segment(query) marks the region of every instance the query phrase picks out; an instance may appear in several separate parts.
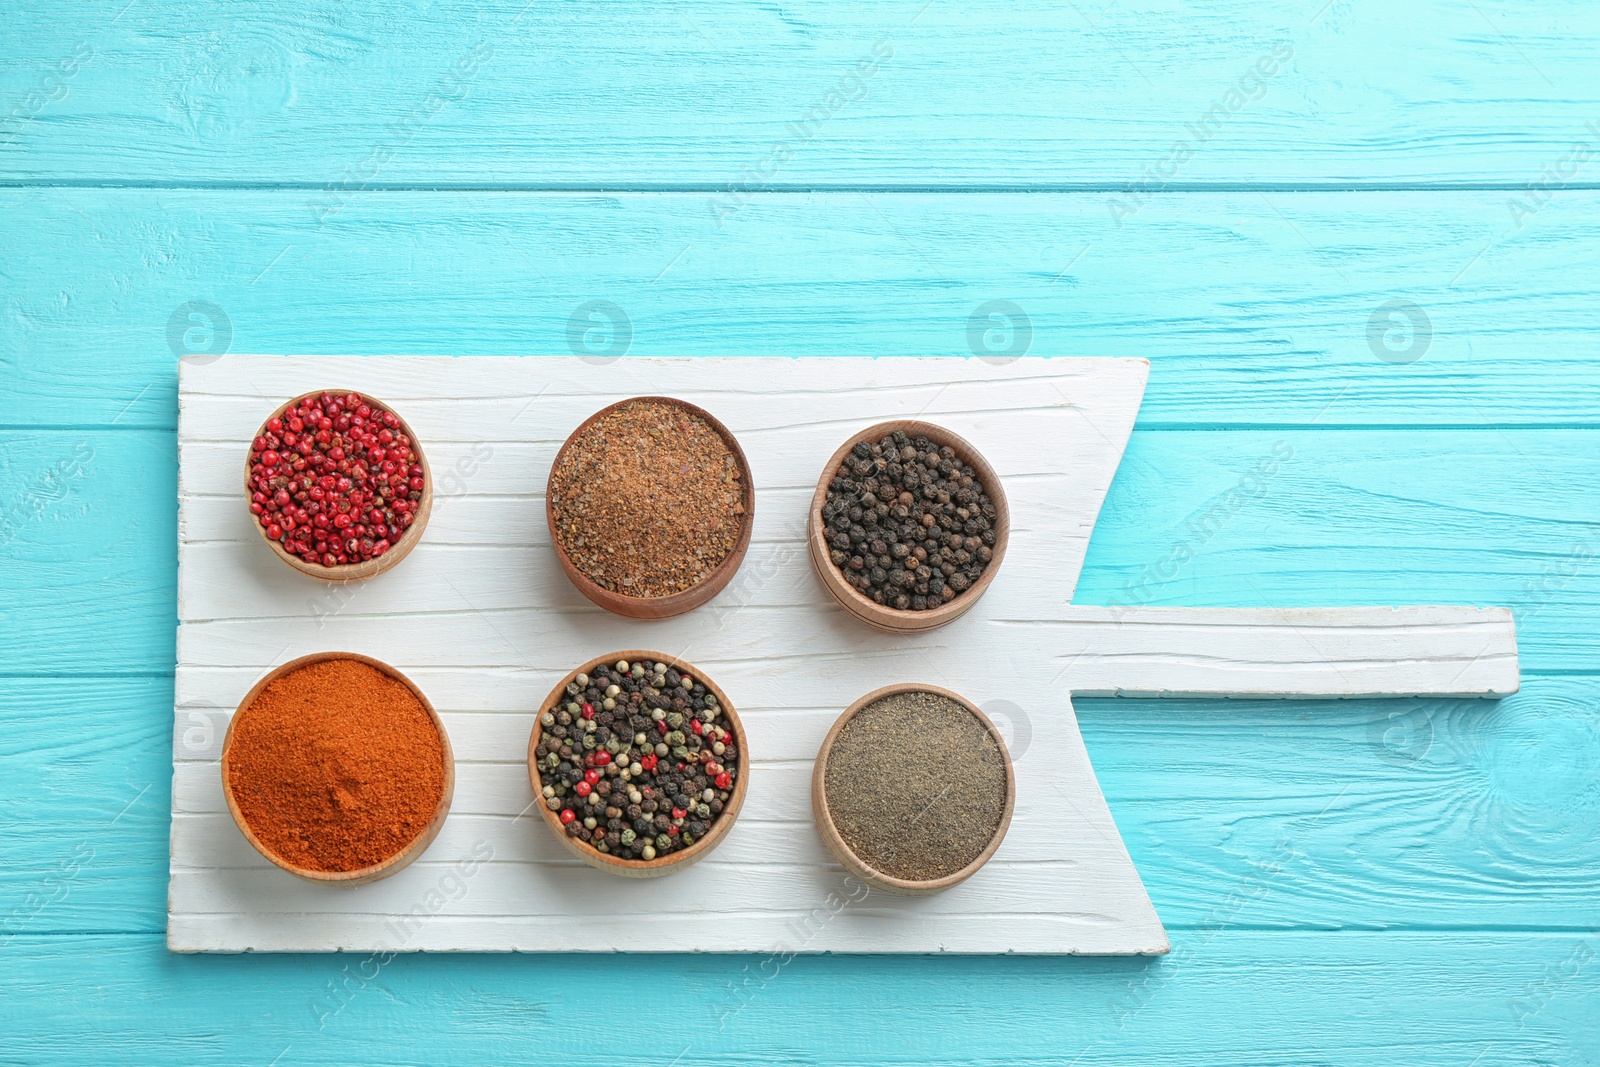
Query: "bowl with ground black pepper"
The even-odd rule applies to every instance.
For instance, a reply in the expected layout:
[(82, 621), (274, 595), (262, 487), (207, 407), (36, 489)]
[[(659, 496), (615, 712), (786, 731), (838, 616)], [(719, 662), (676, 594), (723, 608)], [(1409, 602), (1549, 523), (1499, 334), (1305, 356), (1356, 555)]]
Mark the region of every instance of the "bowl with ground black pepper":
[(751, 539), (755, 492), (745, 455), (730, 431), (708, 413), (694, 405), (667, 397), (643, 396), (622, 401), (596, 412), (573, 431), (557, 454), (548, 479), (546, 509), (553, 546), (563, 572), (586, 598), (608, 610), (633, 619), (662, 619), (687, 612), (711, 599), (727, 585), (741, 564)]
[(707, 855), (727, 835), (743, 804), (749, 769), (743, 726), (726, 695), (695, 666), (654, 651), (627, 650), (602, 656), (570, 672), (544, 700), (530, 737), (528, 759), (530, 780), (545, 821), (566, 848), (592, 867), (625, 877), (649, 878), (685, 868)]
[(418, 857), (437, 836), (449, 811), (454, 786), (454, 761), (444, 726), (426, 696), (398, 670), (378, 660), (349, 652), (326, 652), (298, 658), (271, 671), (248, 691), (228, 725), (221, 762), (223, 790), (231, 815), (248, 842), (267, 859), (292, 874), (313, 881), (357, 886), (392, 875)]
[(245, 492), (256, 526), (275, 555), (298, 572), (331, 582), (358, 581), (375, 576), (400, 562), (419, 542), (431, 509), (433, 480), (414, 432), (396, 412), (369, 396), (346, 390), (320, 390), (289, 400), (266, 419), (252, 441), (245, 464)]
[(979, 452), (961, 437), (935, 424), (914, 420), (898, 420), (877, 424), (852, 436), (829, 458), (815, 490), (808, 518), (808, 546), (813, 565), (825, 588), (848, 613), (876, 628), (897, 633), (921, 633), (949, 623), (970, 609), (985, 592), (1000, 567), (1009, 537), (1009, 510), (998, 475)]
[(943, 891), (971, 877), (992, 857), (1006, 835), (1015, 802), (1015, 773), (1003, 740), (993, 723), (973, 704), (952, 691), (925, 684), (906, 683), (879, 688), (853, 703), (831, 728), (815, 761), (812, 782), (813, 814), (827, 848), (847, 871), (869, 885), (898, 895), (915, 896)]

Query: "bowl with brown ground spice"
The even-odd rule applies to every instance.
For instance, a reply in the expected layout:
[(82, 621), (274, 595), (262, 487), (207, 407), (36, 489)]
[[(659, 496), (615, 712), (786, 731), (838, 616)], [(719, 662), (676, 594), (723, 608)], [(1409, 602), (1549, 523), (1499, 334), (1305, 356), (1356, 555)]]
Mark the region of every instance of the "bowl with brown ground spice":
[(574, 430), (557, 454), (548, 479), (546, 508), (552, 543), (563, 572), (586, 598), (608, 610), (633, 619), (662, 619), (687, 612), (711, 599), (728, 584), (743, 560), (751, 539), (755, 493), (747, 459), (732, 433), (709, 413), (687, 402), (666, 397), (646, 396), (627, 399), (597, 411)]
[(601, 656), (568, 673), (543, 702), (528, 743), (529, 779), (546, 824), (568, 850), (592, 867), (625, 877), (646, 878), (664, 875), (698, 862), (723, 840), (741, 810), (748, 786), (747, 738), (738, 714), (721, 689), (694, 665), (652, 650), (626, 650)]
[(432, 507), (432, 478), (419, 441), (410, 426), (390, 407), (368, 395), (348, 390), (318, 390), (288, 400), (265, 419), (246, 453), (244, 490), (256, 527), (276, 557), (298, 572), (333, 583), (369, 579), (397, 564), (419, 543)]
[(998, 475), (974, 446), (944, 427), (917, 420), (893, 420), (864, 429), (842, 444), (824, 467), (811, 502), (807, 528), (808, 549), (816, 573), (831, 597), (852, 616), (879, 629), (904, 634), (926, 632), (953, 621), (971, 608), (989, 587), (1000, 567), (1009, 538), (1009, 507)]
[(439, 833), (450, 807), (454, 783), (453, 754), (443, 725), (427, 697), (403, 674), (379, 660), (348, 652), (325, 652), (299, 658), (270, 671), (244, 696), (227, 729), (221, 761), (223, 790), (230, 813), (247, 840), (267, 859), (294, 875), (313, 881), (350, 885), (368, 883), (394, 874), (419, 856)]
[(969, 878), (991, 858), (1006, 835), (1015, 802), (1015, 773), (1003, 740), (993, 723), (971, 702), (948, 689), (908, 682), (876, 689), (853, 703), (834, 724), (823, 743), (812, 773), (813, 814), (827, 848), (847, 871), (869, 885), (898, 895), (915, 896), (943, 891)]

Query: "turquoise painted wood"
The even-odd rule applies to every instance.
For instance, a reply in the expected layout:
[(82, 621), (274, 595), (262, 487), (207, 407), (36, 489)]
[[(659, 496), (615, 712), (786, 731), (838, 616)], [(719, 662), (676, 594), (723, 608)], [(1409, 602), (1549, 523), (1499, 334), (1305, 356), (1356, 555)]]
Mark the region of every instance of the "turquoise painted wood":
[[(847, 192), (763, 195), (720, 231), (696, 194), (563, 194), (508, 192), (376, 192), (318, 224), (303, 190), (0, 189), (7, 310), (0, 327), (9, 372), (0, 384), (1, 425), (105, 425), (174, 428), (176, 352), (212, 350), (225, 327), (234, 352), (433, 354), (570, 354), (572, 316), (590, 300), (610, 300), (629, 318), (632, 355), (844, 354), (972, 355), (1031, 334), (1031, 354), (1139, 356), (1154, 361), (1142, 425), (1600, 425), (1596, 307), (1600, 305), (1600, 191), (1562, 192), (1517, 231), (1500, 192), (1168, 193), (1116, 227), (1097, 194), (923, 194)], [(1027, 319), (1002, 338), (975, 312), (990, 301), (1009, 301)], [(179, 312), (193, 300), (212, 304), (206, 318)]]
[[(346, 187), (694, 188), (725, 209), (764, 189), (825, 187), (1038, 188), (1271, 183), (1284, 186), (1514, 185), (1541, 180), (1600, 117), (1600, 92), (1582, 7), (1566, 0), (1417, 0), (1401, 5), (1325, 0), (1280, 4), (1227, 0), (1196, 7), (1163, 0), (1010, 3), (692, 0), (619, 11), (604, 0), (553, 3), (493, 0), (462, 11), (359, 0), (311, 0), (287, 15), (268, 7), (189, 0), (43, 3), (12, 4), (0, 100), (23, 103), (28, 119), (0, 127), (13, 148), (0, 158), (0, 179), (23, 182), (302, 185), (337, 206)], [(1600, 185), (1600, 162), (1591, 159), (1559, 180)]]
[[(6, 1062), (381, 1063), (502, 1062), (1107, 1063), (1594, 1064), (1600, 1049), (1600, 171), (1596, 15), (1564, 1), (1268, 4), (839, 2), (417, 6), (316, 2), (293, 8), (117, 0), (11, 6), (0, 47), (0, 1006)], [(986, 354), (1021, 337), (1033, 354), (1148, 356), (1151, 388), (1078, 584), (1080, 603), (1267, 605), (1456, 602), (1516, 609), (1525, 686), (1506, 702), (1078, 702), (1082, 728), (1109, 803), (1175, 946), (1163, 960), (674, 957), (506, 958), (169, 957), (162, 946), (169, 800), (175, 571), (175, 359), (186, 350), (565, 355), (572, 313), (587, 300), (611, 300), (630, 317), (632, 354)], [(1277, 42), (1294, 51), (1187, 159), (1173, 145)], [(1221, 523), (1204, 519), (1277, 440), (1296, 457)], [(1147, 570), (1183, 542), (1195, 555), (1175, 576)], [(1027, 315), (1008, 324), (971, 316), (996, 299)], [(613, 990), (611, 1027), (577, 990)], [(875, 70), (842, 81), (881, 42)]]

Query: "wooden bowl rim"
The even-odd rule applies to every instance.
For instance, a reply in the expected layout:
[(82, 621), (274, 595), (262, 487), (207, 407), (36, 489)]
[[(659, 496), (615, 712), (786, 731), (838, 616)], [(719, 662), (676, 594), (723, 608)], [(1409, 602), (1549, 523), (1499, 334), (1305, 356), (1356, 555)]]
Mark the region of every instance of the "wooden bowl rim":
[[(265, 433), (267, 424), (307, 397), (319, 397), (325, 393), (337, 395), (359, 394), (364, 402), (394, 414), (412, 445), (424, 470), (424, 490), (413, 522), (384, 555), (371, 560), (331, 567), (310, 563), (286, 550), (281, 543), (269, 539), (256, 514), (248, 514), (251, 525), (277, 558), (299, 573), (331, 583), (345, 583), (369, 579), (398, 564), (419, 542), (430, 515), (433, 498), (433, 479), (428, 461), (420, 440), (403, 415), (390, 404), (361, 390), (324, 388), (301, 393), (282, 404), (262, 420), (255, 437)], [(245, 449), (244, 489), (247, 508), (252, 494), (250, 483), (251, 466), (249, 456), (251, 447)]]
[[(1009, 541), (1010, 523), (1009, 505), (1000, 476), (980, 451), (953, 430), (918, 419), (893, 419), (874, 424), (849, 437), (831, 456), (820, 476), (809, 507), (807, 522), (807, 542), (813, 566), (827, 591), (852, 616), (875, 627), (892, 633), (911, 634), (926, 632), (952, 622), (971, 608), (984, 594), (1000, 570)], [(850, 586), (830, 559), (824, 533), (822, 514), (830, 483), (841, 462), (859, 442), (885, 436), (896, 431), (927, 438), (942, 447), (948, 446), (967, 464), (973, 466), (996, 509), (996, 539), (991, 560), (977, 581), (954, 599), (933, 609), (919, 611), (898, 609), (880, 605)]]
[[(629, 649), (594, 657), (567, 673), (552, 689), (536, 710), (528, 747), (527, 766), (536, 806), (542, 814), (544, 822), (567, 848), (590, 865), (608, 872), (634, 875), (663, 874), (695, 862), (716, 847), (730, 830), (741, 810), (747, 791), (751, 760), (748, 752), (746, 732), (736, 709), (719, 686), (697, 667), (683, 658), (648, 649)], [(650, 860), (625, 860), (600, 852), (591, 845), (569, 836), (556, 813), (544, 803), (543, 786), (536, 764), (536, 750), (543, 731), (542, 715), (564, 695), (565, 688), (580, 673), (588, 673), (601, 664), (614, 664), (617, 660), (663, 662), (701, 682), (715, 696), (730, 725), (739, 749), (739, 772), (727, 805), (708, 833), (687, 848)]]
[[(268, 860), (289, 873), (310, 881), (329, 884), (356, 885), (372, 882), (396, 873), (415, 859), (432, 843), (442, 828), (451, 806), (455, 781), (453, 751), (443, 722), (429, 699), (415, 683), (396, 668), (378, 659), (353, 652), (327, 651), (302, 656), (273, 668), (254, 684), (237, 706), (226, 730), (220, 762), (223, 792), (231, 816), (249, 843)], [(419, 700), (435, 726), (441, 743), (443, 770), (443, 788), (438, 808), (424, 829), (406, 846), (390, 857), (376, 864), (353, 871), (321, 871), (300, 867), (277, 855), (254, 834), (236, 801), (229, 779), (229, 756), (236, 726), (263, 689), (273, 681), (302, 667), (331, 660), (354, 660), (374, 668), (406, 686)]]
[[(586, 598), (609, 611), (626, 617), (660, 619), (682, 614), (710, 600), (729, 583), (746, 556), (753, 535), (755, 492), (750, 464), (736, 437), (720, 420), (699, 406), (679, 398), (655, 395), (639, 395), (625, 398), (600, 408), (585, 419), (568, 435), (552, 462), (546, 484), (545, 507), (551, 543), (563, 572)], [(562, 542), (553, 512), (553, 487), (555, 474), (575, 440), (600, 418), (623, 405), (641, 401), (653, 401), (677, 406), (704, 420), (723, 440), (739, 464), (743, 486), (742, 504), (745, 508), (741, 533), (728, 555), (706, 578), (685, 590), (662, 597), (635, 597), (607, 589), (588, 577), (572, 560)]]
[[(932, 893), (951, 887), (969, 878), (988, 862), (1004, 840), (1014, 811), (1016, 787), (1014, 766), (1003, 737), (990, 719), (972, 701), (946, 688), (926, 683), (905, 682), (880, 687), (857, 699), (835, 721), (824, 740), (814, 763), (812, 782), (814, 814), (825, 843), (842, 865), (867, 881), (889, 890), (915, 895)], [(982, 724), (999, 747), (1005, 769), (1005, 800), (1001, 818), (990, 840), (974, 860), (959, 870), (935, 879), (919, 881), (899, 878), (879, 871), (853, 850), (835, 825), (827, 802), (825, 784), (827, 763), (834, 743), (845, 726), (864, 708), (884, 698), (906, 692), (928, 692), (945, 697), (961, 705)]]

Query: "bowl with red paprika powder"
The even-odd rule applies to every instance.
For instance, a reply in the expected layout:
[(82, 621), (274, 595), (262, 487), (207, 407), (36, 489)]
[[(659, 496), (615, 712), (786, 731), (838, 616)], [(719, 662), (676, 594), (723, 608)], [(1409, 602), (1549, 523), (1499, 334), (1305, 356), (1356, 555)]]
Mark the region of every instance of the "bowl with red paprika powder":
[(544, 700), (530, 736), (528, 759), (530, 780), (544, 821), (567, 849), (592, 867), (625, 877), (650, 878), (685, 868), (703, 858), (726, 837), (745, 800), (748, 778), (745, 732), (736, 711), (721, 689), (694, 666), (652, 650), (627, 650), (596, 658), (568, 674)]
[(426, 696), (398, 670), (376, 659), (348, 652), (325, 652), (298, 658), (267, 673), (243, 698), (228, 727), (220, 766), (228, 809), (247, 841), (270, 861), (304, 880), (352, 885), (368, 883), (395, 873), (418, 857), (436, 837), (448, 814), (454, 787), (454, 760), (443, 724)]
[(275, 410), (264, 422), (249, 446), (245, 467), (245, 494), (257, 528), (277, 558), (301, 573), (332, 582), (351, 582), (372, 577), (397, 564), (419, 542), (432, 506), (432, 481), (426, 458), (412, 429), (396, 411), (367, 395), (347, 390), (321, 390), (296, 397)]
[(680, 615), (710, 600), (730, 583), (750, 545), (755, 498), (749, 464), (735, 437), (721, 422), (696, 405), (669, 397), (641, 396), (617, 402), (591, 415), (569, 435), (553, 462), (547, 484), (546, 511), (554, 549), (562, 571), (587, 599), (611, 612), (635, 619), (660, 619)]

